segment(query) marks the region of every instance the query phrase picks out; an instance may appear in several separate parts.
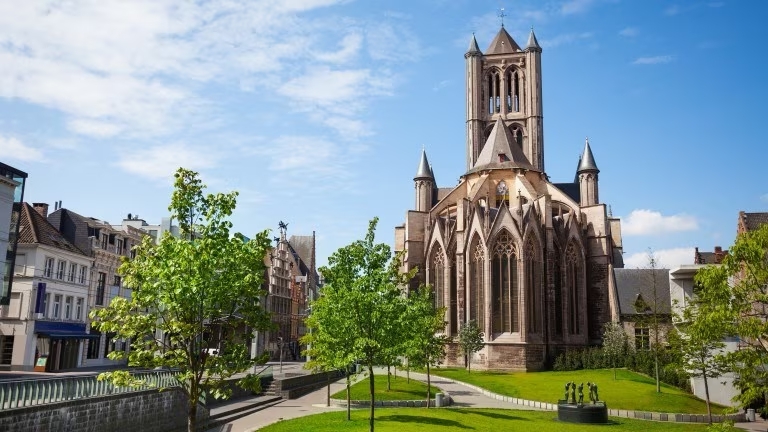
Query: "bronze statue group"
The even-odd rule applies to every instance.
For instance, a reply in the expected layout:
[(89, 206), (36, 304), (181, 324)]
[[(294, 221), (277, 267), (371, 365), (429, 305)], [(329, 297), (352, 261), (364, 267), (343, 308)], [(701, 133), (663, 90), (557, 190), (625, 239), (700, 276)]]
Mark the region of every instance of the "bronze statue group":
[[(579, 404), (583, 404), (583, 398), (584, 396), (583, 391), (584, 383), (581, 383), (577, 386), (575, 382), (568, 382), (565, 386), (565, 403)], [(589, 390), (589, 399), (593, 404), (599, 402), (598, 393), (598, 387), (596, 383), (586, 382)], [(576, 392), (578, 386), (578, 403), (576, 397)]]

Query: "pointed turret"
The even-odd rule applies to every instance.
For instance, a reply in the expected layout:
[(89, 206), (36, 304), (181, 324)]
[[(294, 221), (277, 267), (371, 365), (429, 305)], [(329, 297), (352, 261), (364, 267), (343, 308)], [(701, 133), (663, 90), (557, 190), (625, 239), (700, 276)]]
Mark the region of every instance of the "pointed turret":
[(424, 179), (430, 179), (435, 180), (431, 168), (431, 166), (428, 161), (425, 149), (423, 148), (420, 161), (417, 172), (413, 180)]
[(477, 161), (469, 172), (473, 172), (483, 169), (506, 168), (521, 168), (529, 170), (535, 169), (526, 157), (521, 147), (516, 141), (502, 119), (498, 117), (494, 126), (482, 150), (478, 156)]
[(482, 55), (482, 52), (480, 50), (476, 39), (474, 33), (473, 33), (469, 46), (468, 50), (465, 54), (465, 57)]
[(421, 157), (417, 172), (414, 178), (415, 186), (415, 211), (427, 212), (432, 208), (436, 194), (436, 185), (433, 173), (432, 168), (428, 161), (425, 149), (422, 149)]
[(529, 36), (527, 44), (525, 50), (528, 51), (538, 51), (540, 52), (542, 50), (538, 42), (534, 32), (534, 31), (532, 26)]
[(580, 192), (580, 206), (586, 206), (595, 205), (599, 203), (598, 186), (598, 176), (599, 170), (596, 164), (587, 138), (585, 142), (585, 146), (577, 170), (577, 176)]
[(585, 141), (585, 147), (578, 166), (577, 174), (581, 174), (583, 172), (595, 172), (599, 173), (599, 170), (596, 165), (593, 154), (591, 150), (588, 138)]
[(486, 51), (486, 55), (501, 54), (506, 54), (520, 52), (521, 50), (518, 44), (511, 37), (504, 27), (502, 27), (497, 34)]

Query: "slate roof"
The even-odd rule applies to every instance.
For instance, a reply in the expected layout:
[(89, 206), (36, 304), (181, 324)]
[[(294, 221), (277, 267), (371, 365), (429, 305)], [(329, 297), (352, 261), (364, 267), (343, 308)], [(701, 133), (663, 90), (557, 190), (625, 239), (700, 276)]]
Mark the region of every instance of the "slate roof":
[(538, 42), (533, 29), (532, 27), (531, 29), (525, 50), (536, 50), (541, 51), (541, 48)]
[(596, 165), (593, 154), (590, 147), (588, 139), (586, 139), (583, 153), (580, 159), (579, 165), (577, 171), (579, 173), (586, 171), (595, 171), (600, 172)]
[(768, 212), (759, 212), (751, 213), (741, 212), (740, 215), (747, 231), (752, 231), (757, 229), (761, 226), (768, 223)]
[[(308, 276), (311, 270), (309, 267), (312, 263), (312, 246), (313, 236), (302, 236), (292, 235), (288, 241), (288, 245), (295, 258), (299, 261), (301, 271)], [(317, 272), (315, 272), (315, 281), (319, 280)]]
[(614, 273), (619, 304), (620, 313), (623, 315), (634, 315), (638, 314), (634, 306), (639, 294), (647, 304), (652, 305), (654, 297), (654, 275), (655, 273), (656, 293), (658, 313), (662, 314), (671, 314), (671, 306), (669, 280), (669, 269), (631, 269), (615, 268)]
[(486, 51), (485, 55), (502, 54), (507, 54), (521, 51), (519, 46), (512, 38), (503, 26), (492, 41), (489, 47)]
[(18, 243), (23, 244), (38, 244), (45, 245), (82, 255), (87, 255), (64, 238), (62, 234), (44, 217), (25, 201), (22, 206)]
[(503, 120), (499, 116), (488, 138), (473, 167), (468, 172), (473, 172), (485, 169), (522, 168), (530, 170), (535, 170), (528, 160), (520, 147), (515, 142), (510, 131), (506, 126)]
[(473, 33), (468, 50), (466, 54), (469, 55), (473, 55), (482, 54), (480, 50), (476, 39), (474, 33)]
[(580, 187), (578, 183), (552, 183), (556, 187), (577, 203), (581, 202), (580, 201)]
[(425, 149), (422, 149), (421, 159), (414, 179), (435, 179), (432, 172), (431, 167), (428, 161)]

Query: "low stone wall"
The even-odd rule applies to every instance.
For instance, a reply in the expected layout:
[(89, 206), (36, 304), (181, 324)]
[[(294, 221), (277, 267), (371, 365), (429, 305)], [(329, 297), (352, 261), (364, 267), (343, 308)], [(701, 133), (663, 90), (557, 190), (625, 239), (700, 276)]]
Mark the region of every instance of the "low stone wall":
[[(392, 400), (386, 401), (378, 400), (373, 402), (375, 407), (427, 407), (426, 400)], [(350, 400), (350, 406), (357, 408), (370, 407), (370, 400)], [(339, 399), (331, 399), (331, 405), (342, 407), (347, 407), (347, 401)], [(430, 399), (430, 406), (435, 408), (436, 404), (435, 399)], [(446, 406), (451, 404), (451, 399), (446, 396), (445, 403)]]
[(343, 371), (332, 371), (306, 375), (297, 376), (279, 380), (275, 380), (275, 393), (285, 399), (295, 399), (324, 386), (329, 382), (333, 382), (345, 376)]
[[(164, 391), (150, 390), (54, 403), (36, 406), (9, 409), (0, 411), (0, 431), (7, 432), (103, 432), (165, 432), (186, 431), (187, 417), (187, 398), (180, 389), (169, 389)], [(209, 410), (198, 404), (198, 418), (201, 423), (209, 418)]]

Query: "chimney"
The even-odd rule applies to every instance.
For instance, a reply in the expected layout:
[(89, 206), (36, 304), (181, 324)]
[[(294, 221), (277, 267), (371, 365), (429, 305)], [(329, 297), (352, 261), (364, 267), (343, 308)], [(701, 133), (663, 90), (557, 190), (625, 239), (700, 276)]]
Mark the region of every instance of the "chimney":
[(49, 205), (46, 203), (33, 203), (33, 208), (41, 215), (45, 218), (47, 218)]
[(716, 254), (718, 254), (722, 253), (722, 247), (720, 246), (715, 246), (714, 250)]

